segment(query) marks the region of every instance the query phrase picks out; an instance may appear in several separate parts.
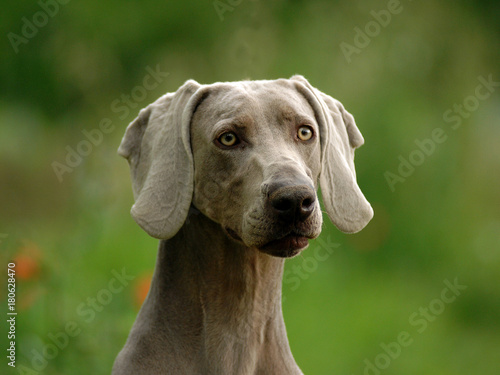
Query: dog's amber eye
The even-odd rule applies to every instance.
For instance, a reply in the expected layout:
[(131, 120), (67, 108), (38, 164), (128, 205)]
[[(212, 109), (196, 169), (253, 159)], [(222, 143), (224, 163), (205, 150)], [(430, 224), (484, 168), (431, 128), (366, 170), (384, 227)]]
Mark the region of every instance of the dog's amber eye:
[(238, 143), (238, 139), (235, 133), (231, 132), (226, 132), (219, 137), (218, 140), (223, 146), (229, 147), (233, 146)]
[(298, 138), (303, 141), (307, 141), (311, 139), (313, 135), (313, 133), (312, 129), (308, 126), (302, 125), (304, 126), (299, 127), (298, 132)]

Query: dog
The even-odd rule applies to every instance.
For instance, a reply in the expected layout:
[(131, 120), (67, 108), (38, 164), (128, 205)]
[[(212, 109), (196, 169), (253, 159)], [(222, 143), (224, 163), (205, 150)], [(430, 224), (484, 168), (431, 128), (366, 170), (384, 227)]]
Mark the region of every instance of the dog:
[(291, 375), (302, 374), (292, 355), (288, 342), (281, 306), (281, 283), (285, 259), (295, 256), (307, 247), (309, 240), (319, 237), (323, 221), (317, 190), (321, 188), (323, 204), (329, 219), (343, 232), (354, 233), (366, 226), (373, 216), (373, 210), (357, 184), (354, 163), (354, 151), (365, 142), (352, 117), (338, 101), (316, 89), (303, 76), (294, 76), (289, 79), (216, 83), (203, 86), (190, 79), (174, 93), (166, 94), (142, 110), (126, 131), (118, 152), (129, 161), (135, 202), (131, 211), (133, 218), (149, 235), (160, 240), (157, 261), (150, 290), (124, 347), (116, 359), (112, 373), (116, 375), (135, 374)]

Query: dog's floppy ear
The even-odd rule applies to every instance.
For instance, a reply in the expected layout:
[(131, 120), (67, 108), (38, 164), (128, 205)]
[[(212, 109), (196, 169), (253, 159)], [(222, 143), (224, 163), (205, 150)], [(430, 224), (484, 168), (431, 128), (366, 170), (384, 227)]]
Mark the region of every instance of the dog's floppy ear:
[(341, 103), (311, 86), (309, 82), (302, 76), (293, 76), (291, 80), (296, 81), (295, 86), (306, 98), (315, 112), (320, 130), (320, 138), (322, 154), (322, 168), (320, 176), (320, 185), (324, 203), (327, 213), (333, 223), (342, 231), (346, 233), (355, 233), (364, 228), (373, 216), (373, 209), (362, 193), (357, 183), (354, 165), (354, 150), (363, 144), (364, 140), (355, 123), (353, 116), (345, 110)]
[(151, 236), (160, 239), (167, 239), (173, 237), (181, 227), (186, 219), (191, 202), (193, 191), (193, 159), (190, 145), (189, 128), (192, 116), (200, 97), (200, 86), (196, 81), (188, 81), (174, 93), (168, 93), (140, 111), (139, 115), (128, 127), (118, 150), (119, 154), (127, 159), (130, 165), (135, 203), (132, 208), (131, 213), (136, 222)]

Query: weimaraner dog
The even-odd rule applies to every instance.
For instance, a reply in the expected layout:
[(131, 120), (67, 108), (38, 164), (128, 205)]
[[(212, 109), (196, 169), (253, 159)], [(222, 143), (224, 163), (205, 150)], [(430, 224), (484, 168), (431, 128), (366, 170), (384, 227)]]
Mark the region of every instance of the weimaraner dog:
[(130, 164), (135, 201), (131, 213), (136, 222), (150, 235), (160, 240), (156, 267), (150, 290), (125, 345), (115, 361), (112, 374), (281, 375), (302, 374), (292, 355), (288, 342), (281, 307), (281, 283), (285, 259), (299, 254), (322, 230), (322, 214), (316, 191), (320, 185), (327, 215), (342, 232), (353, 233), (362, 229), (372, 218), (374, 212), (357, 185), (354, 164), (354, 150), (365, 142), (352, 117), (338, 101), (314, 88), (301, 75), (290, 78), (267, 81), (246, 81), (205, 85), (189, 80), (174, 93), (166, 94), (144, 109), (126, 130), (119, 152)]

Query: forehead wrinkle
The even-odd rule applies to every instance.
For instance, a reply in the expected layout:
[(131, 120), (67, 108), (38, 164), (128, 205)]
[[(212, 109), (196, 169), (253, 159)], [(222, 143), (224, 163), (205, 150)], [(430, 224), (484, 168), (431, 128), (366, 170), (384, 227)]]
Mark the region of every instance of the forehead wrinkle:
[(263, 87), (260, 93), (259, 98), (266, 120), (274, 124), (286, 126), (287, 124), (299, 122), (306, 120), (311, 123), (314, 118), (314, 114), (307, 102), (296, 90), (276, 84), (274, 85), (267, 85)]
[(217, 96), (217, 100), (215, 106), (218, 109), (216, 113), (220, 119), (227, 118), (235, 118), (243, 115), (248, 117), (252, 117), (252, 114), (259, 113), (259, 103), (251, 93), (243, 86), (232, 86)]

